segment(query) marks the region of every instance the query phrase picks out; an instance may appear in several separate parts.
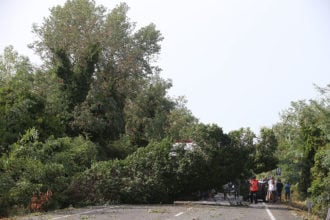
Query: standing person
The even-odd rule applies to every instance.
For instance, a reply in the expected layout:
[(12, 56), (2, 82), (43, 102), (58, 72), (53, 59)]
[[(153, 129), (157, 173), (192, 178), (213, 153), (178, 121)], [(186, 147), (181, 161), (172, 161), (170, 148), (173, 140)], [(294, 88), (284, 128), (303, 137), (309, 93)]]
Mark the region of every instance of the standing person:
[(281, 196), (283, 187), (283, 183), (282, 183), (280, 178), (279, 177), (276, 184), (277, 196), (278, 197), (280, 202), (281, 202)]
[(258, 184), (258, 179), (257, 181), (256, 176), (253, 176), (249, 183), (250, 183), (250, 203), (253, 203), (254, 200), (255, 204), (257, 204), (257, 200)]
[(286, 201), (290, 201), (291, 197), (290, 199), (291, 196), (290, 193), (291, 195), (291, 189), (290, 188), (291, 186), (289, 182), (286, 182), (284, 186), (285, 192), (285, 199)]
[(269, 202), (273, 202), (273, 204), (276, 200), (276, 186), (274, 176), (273, 178), (272, 176), (268, 182), (268, 200)]

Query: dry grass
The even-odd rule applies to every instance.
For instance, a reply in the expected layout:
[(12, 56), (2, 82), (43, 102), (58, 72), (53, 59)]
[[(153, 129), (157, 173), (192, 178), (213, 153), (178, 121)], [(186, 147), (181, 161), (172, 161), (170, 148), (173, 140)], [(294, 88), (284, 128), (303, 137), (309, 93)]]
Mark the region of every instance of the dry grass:
[(311, 213), (308, 214), (308, 209), (306, 205), (306, 202), (302, 201), (293, 201), (289, 203), (287, 203), (287, 205), (292, 207), (298, 215), (302, 217), (305, 220), (322, 220), (321, 218), (315, 215), (314, 216), (311, 209)]

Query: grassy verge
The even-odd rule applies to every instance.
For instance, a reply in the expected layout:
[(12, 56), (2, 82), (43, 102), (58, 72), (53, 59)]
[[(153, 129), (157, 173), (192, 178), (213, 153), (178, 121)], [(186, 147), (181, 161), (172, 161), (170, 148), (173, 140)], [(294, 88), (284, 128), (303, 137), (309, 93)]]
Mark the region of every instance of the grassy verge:
[(282, 203), (286, 204), (294, 209), (298, 215), (302, 217), (305, 220), (322, 220), (321, 218), (316, 215), (313, 214), (313, 210), (311, 209), (310, 213), (308, 213), (308, 209), (305, 201), (293, 201), (289, 202), (284, 202)]

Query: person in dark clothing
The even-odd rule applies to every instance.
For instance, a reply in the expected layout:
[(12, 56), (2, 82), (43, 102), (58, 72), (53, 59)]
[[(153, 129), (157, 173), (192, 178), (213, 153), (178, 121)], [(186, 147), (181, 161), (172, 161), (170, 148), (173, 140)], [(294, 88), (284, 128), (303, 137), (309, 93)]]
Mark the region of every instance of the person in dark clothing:
[(282, 183), (280, 178), (279, 177), (276, 184), (277, 196), (278, 197), (280, 202), (281, 202), (281, 198), (283, 187), (283, 183)]
[(290, 188), (291, 186), (289, 182), (286, 182), (285, 187), (284, 185), (285, 191), (285, 198), (287, 202), (290, 201), (291, 197), (290, 199), (291, 195), (291, 189)]

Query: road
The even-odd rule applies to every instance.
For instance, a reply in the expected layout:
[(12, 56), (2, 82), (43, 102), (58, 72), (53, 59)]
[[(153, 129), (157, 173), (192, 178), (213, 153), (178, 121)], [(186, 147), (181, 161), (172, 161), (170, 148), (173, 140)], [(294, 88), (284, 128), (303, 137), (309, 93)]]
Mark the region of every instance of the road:
[(213, 220), (217, 219), (232, 220), (246, 219), (259, 220), (292, 220), (303, 219), (294, 213), (296, 212), (281, 204), (271, 204), (259, 203), (244, 207), (242, 206), (229, 206), (195, 205), (128, 205), (106, 206), (93, 207), (80, 209), (70, 209), (36, 215), (35, 213), (25, 217), (15, 218), (19, 220), (91, 220), (154, 220)]

